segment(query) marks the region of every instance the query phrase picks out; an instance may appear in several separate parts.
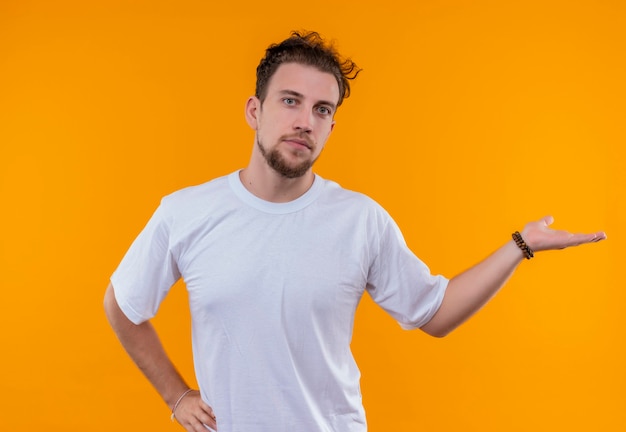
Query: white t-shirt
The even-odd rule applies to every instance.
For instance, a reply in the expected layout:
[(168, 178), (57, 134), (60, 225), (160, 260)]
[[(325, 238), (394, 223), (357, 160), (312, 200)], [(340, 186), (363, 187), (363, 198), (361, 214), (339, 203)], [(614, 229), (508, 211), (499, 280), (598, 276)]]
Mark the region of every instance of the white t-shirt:
[(364, 195), (343, 189), (335, 183), (317, 176), (311, 188), (296, 200), (286, 203), (266, 202), (247, 192), (236, 172), (201, 185), (184, 189), (165, 197), (147, 225), (134, 242), (111, 279), (119, 305), (129, 319), (138, 324), (153, 317), (171, 286), (182, 276), (188, 290), (192, 319), (192, 335), (195, 369), (203, 399), (214, 408), (220, 432), (362, 432), (367, 430), (359, 383), (360, 374), (350, 350), (355, 311), (364, 290), (406, 329), (417, 328), (427, 323), (440, 306), (448, 280), (443, 277), (431, 275), (429, 269), (407, 247), (396, 225), (384, 209)]

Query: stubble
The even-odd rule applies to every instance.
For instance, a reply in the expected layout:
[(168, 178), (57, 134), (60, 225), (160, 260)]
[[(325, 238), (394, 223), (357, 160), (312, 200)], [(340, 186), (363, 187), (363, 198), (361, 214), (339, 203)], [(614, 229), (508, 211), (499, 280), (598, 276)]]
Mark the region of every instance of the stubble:
[(257, 135), (257, 146), (262, 155), (270, 167), (282, 176), (291, 179), (301, 177), (306, 174), (313, 165), (318, 158), (304, 160), (298, 163), (291, 163), (285, 159), (285, 158), (276, 147), (268, 151), (263, 145)]

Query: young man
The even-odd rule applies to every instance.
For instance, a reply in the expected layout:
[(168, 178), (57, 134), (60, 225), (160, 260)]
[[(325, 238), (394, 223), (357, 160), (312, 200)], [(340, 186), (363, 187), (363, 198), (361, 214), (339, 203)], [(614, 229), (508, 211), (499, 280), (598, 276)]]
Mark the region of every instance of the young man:
[[(315, 34), (295, 34), (280, 44), (269, 47), (257, 70), (257, 92), (246, 103), (246, 121), (256, 133), (251, 158), (246, 169), (166, 196), (113, 275), (104, 299), (108, 319), (126, 350), (169, 406), (173, 415), (187, 431), (218, 430), (222, 432), (330, 432), (367, 431), (359, 386), (359, 372), (349, 348), (356, 306), (365, 291), (406, 329), (419, 328), (436, 337), (444, 336), (483, 306), (502, 286), (520, 262), (538, 251), (563, 248), (604, 239), (604, 233), (574, 234), (550, 229), (551, 217), (532, 222), (483, 262), (451, 279), (431, 275), (427, 267), (406, 246), (395, 223), (382, 208), (366, 196), (346, 190), (314, 174), (312, 168), (334, 127), (334, 112), (349, 93), (349, 82), (359, 71), (351, 61), (344, 61)], [(150, 322), (169, 289), (182, 276), (189, 292), (192, 319), (194, 360), (200, 391), (190, 389), (165, 353)]]

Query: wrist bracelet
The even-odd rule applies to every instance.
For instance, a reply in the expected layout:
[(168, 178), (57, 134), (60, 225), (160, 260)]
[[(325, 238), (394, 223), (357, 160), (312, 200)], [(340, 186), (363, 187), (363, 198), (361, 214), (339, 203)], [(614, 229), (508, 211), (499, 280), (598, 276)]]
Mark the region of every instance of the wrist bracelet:
[(175, 420), (175, 412), (178, 406), (185, 396), (187, 396), (191, 391), (192, 393), (193, 389), (189, 389), (182, 393), (181, 395), (177, 400), (173, 406), (170, 418), (172, 422)]
[(533, 252), (530, 248), (525, 242), (522, 237), (520, 233), (517, 231), (512, 234), (513, 241), (514, 240), (517, 245), (522, 251), (526, 259), (530, 259), (535, 256)]

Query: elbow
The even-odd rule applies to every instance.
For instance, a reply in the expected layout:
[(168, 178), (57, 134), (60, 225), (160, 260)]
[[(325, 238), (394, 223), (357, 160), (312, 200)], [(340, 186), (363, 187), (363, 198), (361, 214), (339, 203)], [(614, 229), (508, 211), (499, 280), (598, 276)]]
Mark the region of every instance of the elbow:
[(430, 336), (437, 338), (441, 338), (445, 337), (451, 333), (456, 327), (454, 326), (444, 325), (435, 319), (431, 319), (431, 320), (420, 328), (424, 332)]
[(450, 334), (452, 330), (427, 330), (423, 328), (422, 329), (423, 331), (430, 336), (437, 338), (443, 338)]

